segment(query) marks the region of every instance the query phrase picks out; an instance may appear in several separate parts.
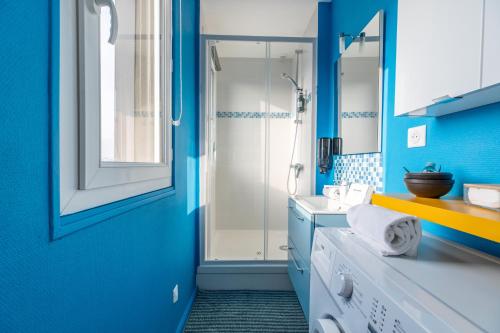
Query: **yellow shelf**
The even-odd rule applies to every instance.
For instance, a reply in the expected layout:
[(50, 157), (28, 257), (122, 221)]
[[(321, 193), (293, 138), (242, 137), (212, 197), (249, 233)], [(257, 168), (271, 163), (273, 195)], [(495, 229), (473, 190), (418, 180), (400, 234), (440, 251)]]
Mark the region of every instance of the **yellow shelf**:
[(490, 210), (474, 206), (468, 205), (462, 200), (454, 199), (439, 199), (419, 198), (409, 194), (374, 194), (372, 197), (372, 203), (376, 205), (384, 207), (407, 214), (413, 215), (428, 221), (496, 242), (500, 244), (500, 213)]

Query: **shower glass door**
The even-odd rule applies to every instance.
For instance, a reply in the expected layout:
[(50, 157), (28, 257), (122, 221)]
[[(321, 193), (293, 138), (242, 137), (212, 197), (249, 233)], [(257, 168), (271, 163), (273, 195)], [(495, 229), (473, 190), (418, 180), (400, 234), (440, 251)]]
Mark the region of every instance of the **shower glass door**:
[(208, 251), (209, 258), (213, 260), (264, 260), (265, 200), (266, 191), (265, 180), (265, 137), (266, 89), (267, 72), (266, 55), (266, 43), (234, 41), (222, 41), (213, 44), (216, 48), (221, 68), (217, 72), (215, 114), (215, 152), (212, 160), (214, 195), (211, 199), (212, 218), (210, 222), (211, 234)]
[[(287, 259), (287, 177), (290, 166), (293, 140), (296, 128), (295, 117), (295, 88), (289, 81), (282, 78), (282, 72), (296, 77), (298, 43), (257, 41), (211, 40), (206, 43), (207, 62), (206, 139), (207, 157), (207, 191), (205, 221), (205, 261), (282, 261)], [(303, 144), (311, 146), (311, 141), (307, 141), (300, 128)], [(311, 43), (303, 43), (303, 47), (312, 51)], [(312, 56), (310, 64), (312, 74)], [(309, 179), (304, 184), (311, 184)]]

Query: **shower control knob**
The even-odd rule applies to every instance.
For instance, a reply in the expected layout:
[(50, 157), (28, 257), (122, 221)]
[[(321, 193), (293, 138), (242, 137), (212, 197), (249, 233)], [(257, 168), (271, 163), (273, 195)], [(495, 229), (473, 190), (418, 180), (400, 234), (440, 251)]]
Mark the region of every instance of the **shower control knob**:
[(338, 295), (342, 297), (347, 299), (351, 297), (353, 292), (353, 280), (351, 275), (347, 273), (340, 273), (335, 276), (334, 285), (335, 290), (337, 294)]

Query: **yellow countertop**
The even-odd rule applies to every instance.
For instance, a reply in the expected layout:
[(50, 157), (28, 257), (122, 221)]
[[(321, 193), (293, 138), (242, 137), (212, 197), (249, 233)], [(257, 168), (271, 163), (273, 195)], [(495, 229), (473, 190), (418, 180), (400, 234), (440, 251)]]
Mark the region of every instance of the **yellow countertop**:
[(374, 194), (372, 197), (373, 204), (416, 216), (425, 220), (480, 237), (500, 243), (500, 213), (495, 211), (466, 204), (462, 199), (433, 199), (416, 197), (410, 194)]

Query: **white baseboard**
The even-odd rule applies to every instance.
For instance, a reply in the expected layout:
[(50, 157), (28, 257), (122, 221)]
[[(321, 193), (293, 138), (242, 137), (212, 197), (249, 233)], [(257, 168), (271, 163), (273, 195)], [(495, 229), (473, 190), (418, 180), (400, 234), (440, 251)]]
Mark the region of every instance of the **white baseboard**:
[(198, 267), (197, 278), (197, 285), (199, 289), (206, 290), (287, 290), (294, 290), (290, 282), (286, 266), (246, 266), (208, 265)]

